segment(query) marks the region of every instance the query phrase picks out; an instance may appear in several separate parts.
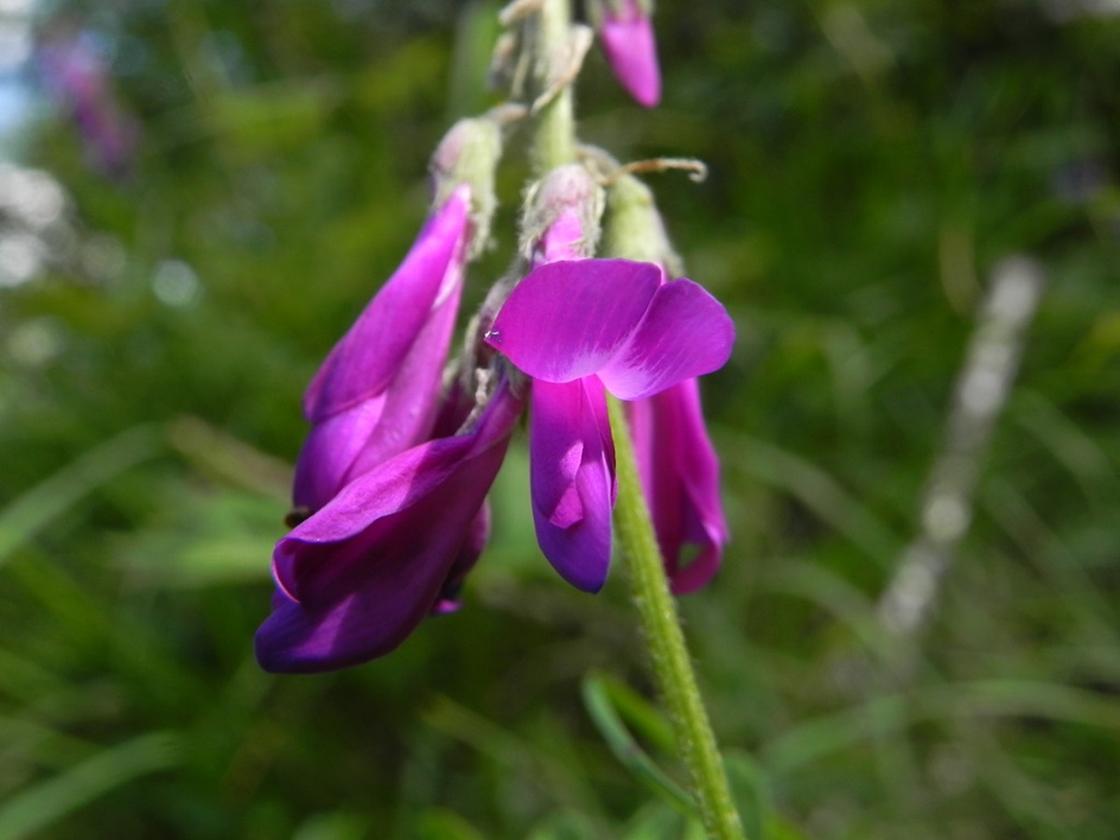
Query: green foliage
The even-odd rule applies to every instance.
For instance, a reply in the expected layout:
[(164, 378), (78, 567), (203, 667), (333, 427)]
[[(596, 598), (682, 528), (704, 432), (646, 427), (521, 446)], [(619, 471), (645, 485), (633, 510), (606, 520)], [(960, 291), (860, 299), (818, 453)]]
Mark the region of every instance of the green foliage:
[[(1050, 18), (1058, 3), (662, 2), (657, 17), (667, 84), (664, 107), (646, 114), (626, 101), (595, 54), (578, 91), (582, 133), (629, 158), (685, 153), (708, 161), (713, 177), (699, 187), (671, 173), (652, 182), (689, 271), (730, 305), (741, 331), (733, 362), (704, 386), (734, 537), (719, 579), (680, 605), (734, 782), (759, 835), (771, 838), (1114, 838), (1120, 819), (1120, 610), (1117, 605), (1120, 478), (1119, 136), (1120, 24), (1100, 17)], [(112, 39), (120, 96), (143, 124), (142, 155), (129, 179), (113, 183), (85, 166), (78, 139), (63, 115), (46, 115), (23, 136), (21, 162), (52, 172), (70, 197), (49, 274), (0, 295), (0, 835), (359, 838), (674, 838), (689, 836), (680, 816), (619, 763), (580, 702), (581, 680), (594, 669), (648, 697), (644, 663), (620, 580), (595, 599), (565, 587), (537, 553), (527, 507), (524, 451), (513, 452), (496, 489), (494, 544), (469, 582), (463, 612), (430, 621), (393, 656), (341, 675), (278, 679), (257, 671), (251, 635), (268, 608), (268, 546), (282, 533), (286, 472), (304, 433), (298, 397), (322, 356), (393, 267), (425, 214), (425, 159), (451, 118), (491, 102), (478, 92), (496, 3), (425, 2), (243, 3), (150, 0), (122, 5), (68, 3)], [(873, 607), (917, 525), (918, 506), (979, 296), (995, 261), (1014, 251), (1038, 257), (1051, 280), (979, 487), (975, 517), (909, 678), (901, 677)], [(661, 773), (680, 779), (680, 765), (649, 709), (618, 688), (611, 702)], [(471, 275), (474, 302), (510, 257), (522, 159), (500, 176), (499, 248)]]

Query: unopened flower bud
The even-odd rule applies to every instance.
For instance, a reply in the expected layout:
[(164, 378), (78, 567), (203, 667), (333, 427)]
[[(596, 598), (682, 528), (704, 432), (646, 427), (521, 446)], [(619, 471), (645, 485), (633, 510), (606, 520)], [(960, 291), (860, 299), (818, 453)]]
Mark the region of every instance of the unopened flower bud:
[(608, 189), (606, 199), (607, 212), (604, 230), (604, 253), (609, 256), (620, 257), (659, 264), (672, 278), (684, 274), (681, 259), (672, 246), (651, 190), (647, 185), (632, 175), (624, 174), (617, 178)]
[(462, 119), (456, 123), (441, 141), (432, 157), (430, 164), (434, 190), (434, 207), (442, 206), (460, 184), (469, 185), (471, 196), (471, 241), (469, 252), (472, 259), (484, 251), (489, 241), (491, 221), (497, 206), (495, 187), (495, 173), (502, 151), (502, 135), (499, 121), (489, 116)]
[(591, 16), (601, 40), (606, 57), (620, 83), (638, 103), (648, 108), (654, 107), (659, 103), (661, 95), (661, 81), (654, 32), (651, 20), (652, 4), (649, 0), (590, 0)]
[(586, 258), (593, 256), (601, 231), (601, 219), (604, 207), (604, 195), (602, 189), (588, 170), (582, 164), (569, 164), (554, 169), (532, 187), (527, 196), (520, 250), (526, 259), (534, 262)]

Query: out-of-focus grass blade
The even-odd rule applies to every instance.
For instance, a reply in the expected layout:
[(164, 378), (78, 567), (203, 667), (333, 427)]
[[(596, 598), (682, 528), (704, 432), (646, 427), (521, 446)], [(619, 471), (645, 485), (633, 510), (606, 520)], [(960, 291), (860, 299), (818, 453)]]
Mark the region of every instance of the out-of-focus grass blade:
[(439, 697), (423, 714), (424, 721), (434, 729), (473, 747), (482, 755), (500, 765), (503, 771), (513, 769), (549, 799), (569, 808), (587, 814), (597, 813), (601, 807), (596, 799), (597, 792), (588, 783), (584, 772), (575, 773), (557, 752), (556, 738), (550, 736), (547, 740), (528, 741), (446, 697)]
[(576, 811), (562, 811), (547, 816), (539, 824), (534, 827), (528, 836), (528, 840), (586, 840), (586, 838), (600, 836), (589, 819), (583, 814)]
[(851, 494), (827, 473), (806, 459), (758, 438), (743, 434), (729, 434), (716, 432), (719, 450), (731, 454), (727, 461), (730, 466), (753, 478), (790, 493), (871, 557), (887, 567), (892, 563), (901, 543), (888, 528)]
[(0, 564), (4, 563), (19, 545), (30, 538), (90, 492), (124, 471), (159, 454), (163, 446), (158, 427), (144, 425), (131, 428), (90, 449), (74, 461), (24, 493), (0, 512)]
[(1107, 593), (1102, 592), (1075, 552), (1069, 548), (1047, 523), (1043, 514), (1034, 507), (1018, 486), (1002, 477), (994, 476), (986, 482), (981, 494), (984, 508), (1003, 529), (1009, 538), (1020, 546), (1045, 575), (1047, 584), (1064, 593), (1079, 620), (1087, 625), (1103, 646), (1117, 651), (1117, 627), (1112, 617), (1113, 607)]
[(292, 467), (196, 417), (185, 416), (172, 421), (167, 428), (167, 437), (171, 446), (195, 466), (231, 485), (241, 487), (288, 503)]
[(1114, 471), (1114, 466), (1105, 448), (1096, 440), (1085, 432), (1047, 397), (1037, 391), (1023, 390), (1015, 395), (1011, 407), (1011, 417), (1044, 444), (1046, 450), (1074, 476), (1088, 497), (1092, 498), (1093, 482), (1109, 475)]
[(276, 538), (282, 531), (279, 513), (287, 507), (255, 492), (208, 487), (201, 490), (175, 481), (165, 491), (169, 498), (159, 519), (145, 528), (121, 536), (114, 558), (127, 573), (131, 584), (136, 586), (180, 589), (258, 582), (268, 579), (268, 565), (260, 559), (269, 557)]
[(802, 723), (779, 736), (763, 748), (762, 761), (772, 772), (787, 773), (827, 755), (858, 744), (871, 736), (876, 725), (882, 730), (899, 728), (909, 721), (905, 700), (897, 696), (878, 697), (866, 703)]
[(293, 840), (362, 840), (370, 835), (368, 820), (360, 815), (343, 811), (317, 814), (308, 819), (298, 828), (293, 836)]
[(0, 765), (6, 764), (9, 768), (13, 761), (33, 763), (41, 767), (68, 767), (78, 760), (87, 757), (90, 751), (90, 745), (84, 741), (60, 732), (29, 717), (12, 717), (0, 715)]
[(619, 716), (614, 703), (609, 678), (589, 673), (582, 682), (582, 696), (589, 715), (614, 755), (642, 785), (683, 814), (689, 816), (697, 816), (696, 806), (691, 797), (654, 763), (632, 736)]
[(434, 809), (423, 813), (420, 817), (416, 826), (414, 836), (419, 840), (483, 840), (484, 836), (459, 815), (453, 812), (443, 809)]
[(769, 830), (772, 819), (772, 795), (766, 774), (754, 759), (742, 751), (730, 751), (724, 754), (724, 763), (727, 770), (732, 791), (747, 836), (753, 840), (768, 840), (771, 835)]
[(0, 694), (21, 699), (27, 703), (40, 699), (44, 694), (65, 689), (68, 685), (66, 680), (47, 670), (39, 663), (0, 646), (0, 674), (4, 674), (0, 685)]
[(643, 806), (630, 820), (624, 836), (625, 840), (677, 840), (682, 834), (682, 816), (674, 810), (660, 801), (653, 801)]
[(851, 629), (852, 633), (872, 652), (885, 657), (890, 654), (889, 639), (880, 634), (873, 603), (857, 588), (825, 566), (794, 559), (784, 559), (779, 563), (770, 563), (765, 574), (761, 576), (761, 585), (769, 590), (808, 600), (834, 616)]
[(234, 537), (203, 542), (187, 547), (181, 554), (181, 562), (175, 573), (166, 577), (163, 581), (171, 586), (190, 587), (200, 587), (229, 583), (262, 582), (269, 579), (267, 562), (262, 562), (261, 558), (269, 556), (275, 540)]
[(141, 736), (99, 753), (55, 777), (23, 791), (0, 806), (0, 837), (10, 840), (28, 837), (98, 797), (138, 777), (178, 764), (181, 742), (177, 735), (161, 732)]
[[(262, 560), (270, 555), (275, 540), (266, 536), (256, 537), (252, 535), (202, 536), (190, 542), (176, 542), (177, 534), (147, 533), (128, 547), (122, 563), (136, 584), (143, 587), (175, 589), (191, 589), (230, 584), (259, 583), (268, 580), (268, 563)], [(142, 550), (158, 546), (165, 548), (162, 553), (146, 553)]]
[(602, 686), (614, 708), (622, 718), (642, 736), (649, 740), (659, 750), (672, 753), (675, 748), (675, 737), (669, 722), (660, 710), (628, 685), (612, 676), (604, 674), (593, 674), (593, 678)]
[[(203, 678), (169, 648), (164, 638), (127, 611), (112, 609), (89, 588), (83, 586), (61, 565), (30, 546), (23, 551), (29, 556), (12, 563), (6, 574), (40, 606), (43, 616), (49, 616), (60, 644), (83, 650), (100, 649), (98, 656), (108, 653), (112, 658), (114, 672), (127, 677), (132, 691), (143, 691), (146, 703), (167, 704), (167, 709), (187, 707), (210, 697)], [(75, 689), (72, 685), (61, 690), (68, 708), (91, 709), (89, 686)]]
[(921, 720), (935, 720), (947, 717), (1040, 717), (1062, 722), (1120, 730), (1120, 705), (1093, 692), (1054, 683), (1013, 680), (984, 680), (975, 682), (940, 685), (918, 691), (908, 697), (893, 695), (878, 697), (860, 705), (802, 723), (771, 741), (763, 751), (763, 764), (775, 772), (789, 772), (829, 754), (857, 745), (874, 734), (899, 729)]

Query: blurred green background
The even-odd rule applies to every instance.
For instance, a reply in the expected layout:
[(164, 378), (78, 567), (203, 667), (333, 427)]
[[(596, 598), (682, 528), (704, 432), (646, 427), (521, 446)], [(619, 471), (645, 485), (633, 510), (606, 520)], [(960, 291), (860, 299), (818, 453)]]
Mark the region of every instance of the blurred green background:
[[(6, 119), (0, 244), (0, 836), (247, 838), (678, 838), (688, 831), (672, 809), (615, 760), (580, 699), (583, 677), (596, 670), (653, 696), (621, 576), (596, 598), (566, 587), (537, 552), (528, 511), (524, 436), (518, 439), (494, 493), (496, 533), (456, 616), (429, 621), (391, 657), (338, 675), (276, 679), (257, 670), (250, 641), (269, 604), (268, 558), (286, 510), (288, 471), (305, 431), (298, 398), (319, 361), (403, 254), (426, 211), (426, 157), (451, 120), (493, 103), (483, 84), (498, 4), (483, 2), (139, 0), (0, 4), (0, 25), (42, 33), (63, 16), (92, 38), (140, 135), (131, 173), (111, 178), (93, 165), (66, 110), (33, 82), (32, 61), (9, 60), (1, 111), (23, 91), (21, 119)], [(657, 19), (666, 85), (663, 107), (646, 113), (625, 100), (598, 53), (591, 56), (578, 93), (582, 135), (628, 160), (662, 154), (702, 157), (713, 174), (700, 186), (672, 173), (652, 181), (689, 272), (729, 304), (741, 330), (733, 361), (704, 385), (734, 537), (718, 580), (680, 605), (747, 821), (772, 838), (1115, 838), (1120, 836), (1120, 283), (1120, 23), (1110, 2), (1045, 1), (661, 2)], [(1011, 252), (1034, 256), (1050, 281), (978, 486), (973, 521), (925, 633), (912, 643), (912, 671), (896, 669), (874, 607), (919, 526), (922, 490), (941, 443), (953, 385), (992, 266)], [(509, 260), (525, 156), (516, 150), (503, 173), (499, 248), (470, 274), (473, 302)], [(623, 696), (634, 734), (673, 777), (681, 773), (656, 712)], [(53, 212), (21, 218), (13, 172), (54, 197)]]

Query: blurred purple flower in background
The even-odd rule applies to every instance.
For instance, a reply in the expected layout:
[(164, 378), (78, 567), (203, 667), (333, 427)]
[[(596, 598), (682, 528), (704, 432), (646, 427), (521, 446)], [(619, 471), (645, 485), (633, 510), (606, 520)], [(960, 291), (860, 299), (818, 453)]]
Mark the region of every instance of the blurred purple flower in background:
[(123, 110), (112, 90), (106, 66), (89, 35), (80, 32), (60, 31), (47, 37), (38, 48), (37, 59), (43, 81), (60, 103), (70, 111), (85, 144), (87, 155), (92, 165), (109, 175), (122, 176), (127, 173), (134, 159), (140, 130), (134, 119)]
[(620, 83), (638, 103), (648, 108), (658, 106), (661, 96), (661, 78), (654, 33), (648, 0), (601, 0), (596, 14), (598, 31), (606, 57)]

